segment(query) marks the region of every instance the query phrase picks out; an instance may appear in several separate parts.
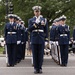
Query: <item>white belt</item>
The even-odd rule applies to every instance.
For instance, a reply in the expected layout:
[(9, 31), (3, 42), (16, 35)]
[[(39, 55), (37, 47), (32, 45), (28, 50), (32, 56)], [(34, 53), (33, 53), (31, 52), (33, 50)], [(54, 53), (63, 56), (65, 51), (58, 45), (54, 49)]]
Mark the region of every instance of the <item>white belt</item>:
[(75, 41), (72, 42), (75, 43)]
[(8, 34), (16, 34), (16, 32), (8, 32)]
[(34, 30), (31, 32), (44, 32), (44, 31), (39, 29), (38, 30)]
[(67, 36), (67, 34), (62, 34), (59, 36)]

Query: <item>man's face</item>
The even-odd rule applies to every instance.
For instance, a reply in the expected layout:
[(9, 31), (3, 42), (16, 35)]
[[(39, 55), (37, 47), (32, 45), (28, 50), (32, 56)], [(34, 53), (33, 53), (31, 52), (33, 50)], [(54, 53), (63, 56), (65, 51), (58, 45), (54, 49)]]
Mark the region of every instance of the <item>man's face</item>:
[(66, 20), (60, 22), (62, 23), (60, 24), (64, 25), (66, 21)]
[(40, 11), (35, 10), (34, 13), (34, 15), (38, 17), (41, 13)]
[(58, 26), (58, 22), (54, 23), (57, 25), (55, 26)]
[(11, 22), (14, 22), (14, 18), (9, 18), (10, 23)]
[(21, 21), (19, 21), (19, 24), (21, 24)]
[(19, 20), (16, 20), (16, 23), (19, 24)]
[(57, 23), (57, 27), (58, 26), (61, 24), (59, 20)]

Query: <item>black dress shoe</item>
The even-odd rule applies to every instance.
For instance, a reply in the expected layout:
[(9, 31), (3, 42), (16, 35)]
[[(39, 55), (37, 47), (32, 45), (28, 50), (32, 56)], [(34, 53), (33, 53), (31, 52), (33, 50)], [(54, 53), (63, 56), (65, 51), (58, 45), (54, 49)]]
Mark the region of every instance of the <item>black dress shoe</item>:
[(39, 71), (39, 74), (42, 74), (43, 73), (41, 68)]
[(22, 60), (17, 60), (17, 63), (20, 63), (21, 61)]
[(38, 70), (34, 70), (34, 74), (38, 74), (39, 73)]
[(65, 64), (61, 64), (59, 65), (63, 67), (64, 65)]
[(59, 66), (66, 67), (67, 67), (67, 64), (62, 64)]
[(7, 67), (11, 67), (13, 66), (8, 64)]
[(6, 66), (8, 67), (12, 67), (11, 66), (7, 64)]
[(11, 67), (14, 67), (14, 65), (11, 65)]
[(67, 64), (64, 64), (64, 67), (67, 67)]

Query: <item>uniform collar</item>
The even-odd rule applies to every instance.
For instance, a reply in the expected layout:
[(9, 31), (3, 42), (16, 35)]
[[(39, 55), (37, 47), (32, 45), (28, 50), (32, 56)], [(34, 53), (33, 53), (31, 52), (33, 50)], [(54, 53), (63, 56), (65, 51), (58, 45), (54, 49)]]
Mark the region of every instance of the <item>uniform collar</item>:
[(14, 22), (10, 22), (10, 23), (12, 26)]
[(33, 16), (37, 19), (38, 18), (44, 17), (41, 15), (37, 16), (39, 17), (35, 16)]
[(62, 25), (62, 26), (66, 26), (64, 25), (66, 24)]

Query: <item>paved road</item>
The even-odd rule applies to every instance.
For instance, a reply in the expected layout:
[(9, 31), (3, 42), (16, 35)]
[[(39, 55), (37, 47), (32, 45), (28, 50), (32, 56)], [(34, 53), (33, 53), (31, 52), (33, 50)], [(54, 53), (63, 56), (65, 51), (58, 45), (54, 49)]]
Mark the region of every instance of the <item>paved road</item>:
[[(49, 55), (49, 57), (45, 56), (43, 66), (43, 74), (41, 75), (75, 75), (75, 55), (69, 55), (69, 62), (67, 67), (61, 67), (54, 62), (51, 58)], [(26, 57), (26, 59), (21, 61), (22, 62), (18, 64), (14, 67), (9, 67), (11, 68), (7, 67), (6, 66), (5, 61), (5, 57), (0, 57), (0, 75), (34, 75), (33, 70), (33, 68), (31, 64), (31, 57)], [(39, 74), (38, 73), (38, 75), (39, 75)]]

